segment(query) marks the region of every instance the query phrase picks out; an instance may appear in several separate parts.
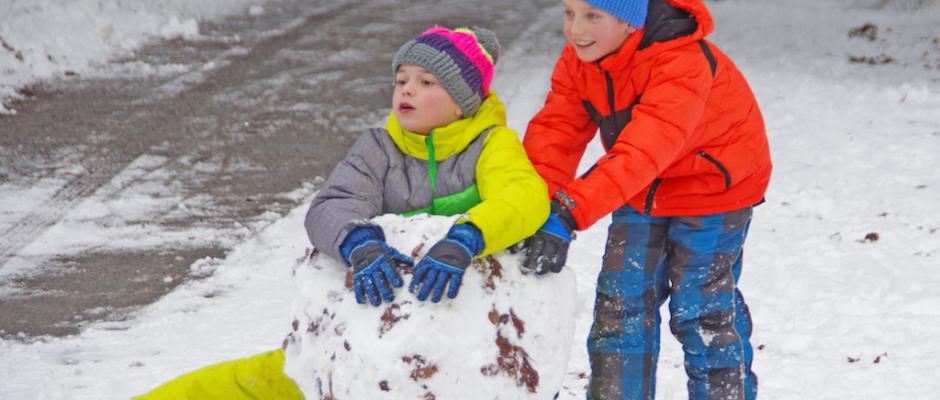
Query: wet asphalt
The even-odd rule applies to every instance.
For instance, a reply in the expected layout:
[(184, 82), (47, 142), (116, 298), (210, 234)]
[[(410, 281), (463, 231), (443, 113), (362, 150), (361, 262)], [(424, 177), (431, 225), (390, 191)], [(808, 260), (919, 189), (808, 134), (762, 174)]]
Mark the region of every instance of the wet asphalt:
[[(180, 71), (143, 77), (133, 74), (94, 80), (75, 75), (25, 88), (30, 97), (15, 103), (17, 116), (0, 116), (0, 182), (24, 187), (51, 177), (67, 182), (15, 223), (0, 226), (0, 270), (12, 260), (34, 266), (29, 272), (0, 278), (0, 285), (8, 289), (0, 298), (0, 337), (24, 339), (77, 334), (88, 322), (128, 319), (133, 311), (156, 300), (184, 282), (205, 277), (191, 272), (190, 265), (203, 258), (223, 258), (233, 245), (250, 237), (252, 231), (232, 227), (259, 226), (283, 216), (304, 198), (284, 193), (309, 192), (343, 155), (362, 129), (382, 122), (388, 110), (391, 92), (391, 58), (398, 46), (430, 25), (456, 26), (481, 25), (496, 31), (504, 47), (510, 46), (540, 9), (557, 6), (557, 0), (520, 0), (509, 2), (490, 0), (398, 1), (272, 0), (261, 16), (242, 15), (200, 24), (199, 40), (175, 40), (149, 44), (130, 57), (111, 61), (112, 67), (126, 65), (172, 66)], [(110, 182), (142, 156), (163, 161), (147, 166), (148, 172), (166, 177), (167, 191), (177, 197), (202, 199), (199, 206), (180, 212), (164, 212), (124, 224), (143, 224), (166, 232), (209, 231), (221, 237), (186, 246), (172, 245), (125, 249), (102, 243), (82, 251), (28, 256), (20, 253), (90, 195), (121, 197)]]

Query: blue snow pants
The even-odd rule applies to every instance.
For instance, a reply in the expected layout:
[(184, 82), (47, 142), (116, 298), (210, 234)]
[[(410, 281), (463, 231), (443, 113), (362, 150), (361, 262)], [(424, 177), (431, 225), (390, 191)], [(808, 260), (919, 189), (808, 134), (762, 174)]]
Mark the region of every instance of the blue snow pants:
[(753, 212), (751, 207), (721, 214), (686, 217), (651, 217), (624, 206), (613, 213), (601, 272), (598, 276), (593, 324), (587, 343), (592, 371), (587, 399), (654, 399), (656, 368), (660, 345), (660, 307), (669, 297), (670, 331), (683, 344), (689, 399), (756, 399), (757, 379), (751, 370), (752, 348), (749, 342), (752, 328), (748, 309), (736, 285), (742, 269), (742, 248)]

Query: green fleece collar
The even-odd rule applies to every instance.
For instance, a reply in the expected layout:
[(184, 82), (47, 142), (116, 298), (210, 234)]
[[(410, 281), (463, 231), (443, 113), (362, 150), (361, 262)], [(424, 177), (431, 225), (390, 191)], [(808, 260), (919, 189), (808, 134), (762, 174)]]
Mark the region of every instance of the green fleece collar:
[[(482, 133), (489, 127), (494, 125), (505, 126), (506, 120), (504, 106), (492, 90), (490, 95), (484, 100), (476, 114), (469, 118), (463, 118), (443, 127), (434, 128), (432, 137), (436, 161), (442, 161), (462, 151)], [(405, 130), (398, 122), (393, 111), (389, 116), (385, 127), (391, 138), (401, 152), (424, 161), (429, 159), (429, 154), (426, 142), (427, 136)]]

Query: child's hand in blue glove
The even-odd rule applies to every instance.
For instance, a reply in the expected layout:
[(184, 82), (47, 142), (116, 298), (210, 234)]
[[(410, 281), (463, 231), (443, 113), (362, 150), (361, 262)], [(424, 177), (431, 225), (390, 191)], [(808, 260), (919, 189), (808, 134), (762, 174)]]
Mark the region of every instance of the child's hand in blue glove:
[(484, 242), (481, 232), (475, 227), (468, 223), (453, 225), (446, 237), (432, 246), (425, 257), (420, 260), (414, 270), (414, 275), (408, 289), (413, 293), (417, 292), (418, 301), (424, 301), (430, 293), (432, 303), (437, 303), (441, 300), (445, 286), (447, 286), (447, 296), (452, 299), (457, 296), (465, 269), (469, 266), (473, 258), (483, 250)]
[(394, 300), (393, 288), (403, 287), (403, 282), (399, 269), (412, 266), (414, 262), (412, 258), (402, 254), (387, 244), (384, 240), (384, 235), (380, 228), (372, 226), (364, 226), (354, 229), (348, 236), (340, 249), (353, 271), (353, 278), (354, 292), (358, 303), (365, 304), (366, 299), (374, 306), (379, 306), (382, 301), (390, 302)]

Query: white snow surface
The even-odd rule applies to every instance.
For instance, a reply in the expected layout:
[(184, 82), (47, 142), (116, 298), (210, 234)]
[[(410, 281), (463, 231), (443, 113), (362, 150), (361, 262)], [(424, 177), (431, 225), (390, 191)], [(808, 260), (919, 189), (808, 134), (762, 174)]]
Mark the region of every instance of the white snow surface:
[(3, 100), (19, 97), (17, 90), (36, 81), (63, 78), (77, 74), (85, 76), (103, 76), (109, 70), (98, 68), (112, 58), (128, 54), (150, 39), (195, 39), (199, 37), (198, 21), (241, 12), (259, 15), (265, 11), (257, 4), (263, 0), (73, 0), (0, 0), (0, 93), (0, 113), (14, 113), (14, 110), (3, 105)]
[[(934, 399), (940, 387), (935, 375), (940, 365), (933, 339), (940, 335), (940, 220), (940, 156), (940, 46), (936, 27), (940, 9), (934, 0), (900, 1), (727, 0), (707, 3), (718, 25), (711, 39), (736, 61), (757, 95), (767, 126), (775, 167), (767, 202), (755, 209), (740, 286), (754, 317), (755, 370), (760, 380), (760, 397), (774, 399)], [(138, 311), (129, 321), (96, 323), (75, 337), (0, 342), (0, 399), (119, 399), (142, 393), (177, 375), (208, 364), (274, 349), (291, 330), (292, 272), (308, 245), (302, 225), (306, 204), (242, 242), (223, 260), (202, 260), (192, 270), (212, 276), (184, 284), (159, 301)], [(534, 17), (526, 36), (508, 47), (498, 67), (495, 85), (507, 105), (511, 125), (521, 132), (543, 100), (560, 41), (560, 9)], [(572, 246), (568, 268), (577, 277), (576, 322), (560, 399), (582, 399), (589, 369), (584, 342), (590, 326), (594, 284), (604, 246), (608, 218), (579, 234)], [(664, 320), (657, 386), (658, 399), (686, 399), (681, 351)], [(53, 1), (6, 2), (0, 35), (13, 45), (9, 20), (36, 14), (30, 4), (51, 5)], [(182, 2), (155, 1), (139, 8), (174, 15)], [(874, 40), (849, 36), (849, 31), (870, 22), (879, 28)], [(85, 38), (103, 34), (100, 27), (66, 18)], [(603, 154), (596, 141), (589, 148), (581, 167), (587, 167)], [(78, 57), (101, 61), (106, 54), (91, 46)], [(114, 8), (101, 9), (115, 25), (125, 15)], [(849, 58), (884, 60), (883, 54), (893, 61), (883, 64), (854, 63)], [(15, 29), (23, 36), (32, 27)], [(29, 198), (17, 198), (25, 208)], [(180, 22), (194, 14), (179, 15)]]
[[(295, 268), (294, 329), (287, 339), (285, 370), (308, 398), (391, 399), (427, 398), (428, 393), (440, 399), (466, 398), (468, 392), (481, 399), (553, 399), (562, 384), (569, 354), (558, 350), (571, 344), (575, 318), (576, 277), (571, 269), (539, 279), (520, 273), (521, 255), (502, 251), (473, 264), (464, 273), (458, 296), (452, 300), (445, 297), (438, 303), (417, 301), (406, 289), (412, 275), (404, 274), (405, 286), (394, 290), (395, 300), (377, 307), (358, 305), (352, 290), (337, 284), (347, 281), (347, 266), (321, 253)], [(385, 215), (373, 220), (384, 228), (389, 245), (406, 254), (414, 254), (420, 259), (436, 241), (445, 236), (456, 217), (405, 216)]]

